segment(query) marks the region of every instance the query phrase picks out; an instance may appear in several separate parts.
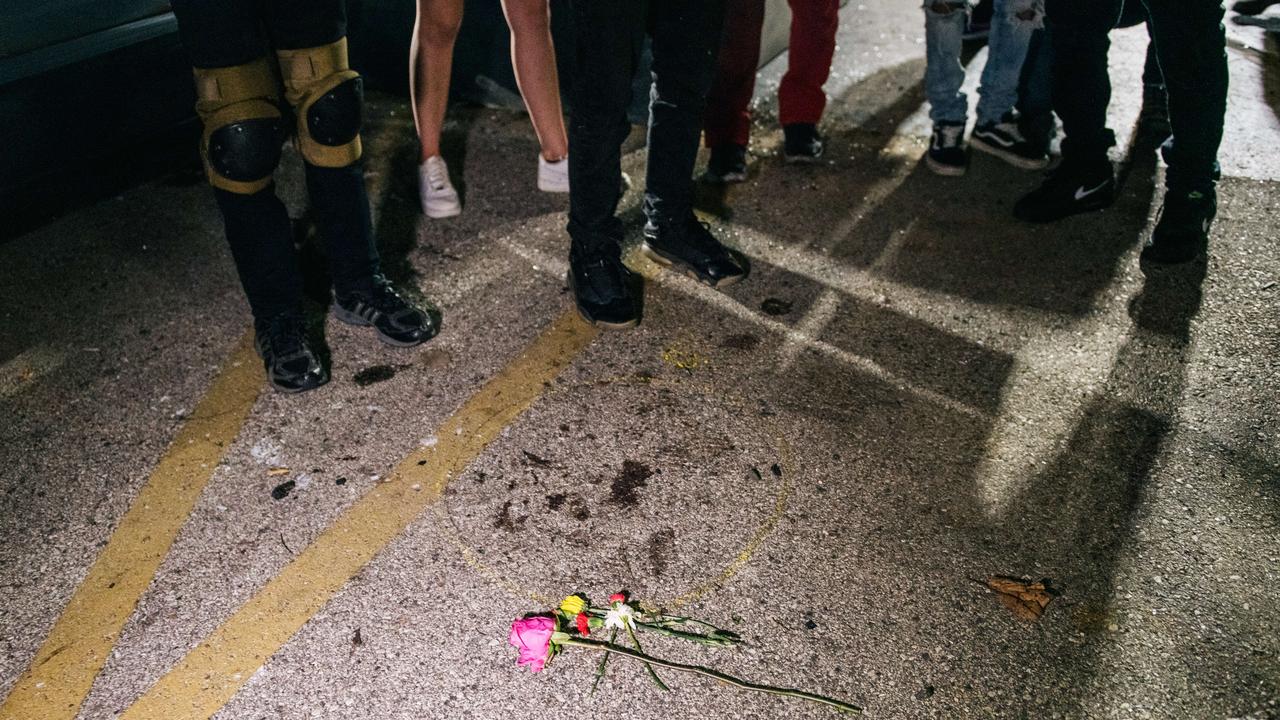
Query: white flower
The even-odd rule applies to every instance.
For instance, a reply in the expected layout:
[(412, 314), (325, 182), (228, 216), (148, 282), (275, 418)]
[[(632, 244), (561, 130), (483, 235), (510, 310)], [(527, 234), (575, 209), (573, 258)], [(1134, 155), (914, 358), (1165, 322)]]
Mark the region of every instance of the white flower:
[(635, 614), (633, 610), (629, 605), (622, 603), (617, 603), (607, 612), (605, 620), (605, 628), (615, 628), (625, 631), (634, 627), (634, 618)]

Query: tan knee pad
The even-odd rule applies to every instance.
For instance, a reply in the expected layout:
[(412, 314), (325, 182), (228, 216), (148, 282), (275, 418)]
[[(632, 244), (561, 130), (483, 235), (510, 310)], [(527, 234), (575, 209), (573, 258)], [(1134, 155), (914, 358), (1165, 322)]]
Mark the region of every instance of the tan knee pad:
[(227, 68), (195, 69), (197, 96), (196, 110), (203, 122), (201, 153), (210, 184), (231, 192), (250, 195), (269, 186), (278, 161), (285, 136), (282, 114), (277, 106), (278, 98), (277, 81), (266, 57), (252, 62)]
[(363, 99), (361, 78), (348, 64), (347, 44), (345, 36), (332, 44), (311, 48), (277, 51), (286, 98), (295, 109), (298, 142), (301, 153), (308, 162), (319, 167), (346, 167), (361, 158), (362, 150), (359, 134)]

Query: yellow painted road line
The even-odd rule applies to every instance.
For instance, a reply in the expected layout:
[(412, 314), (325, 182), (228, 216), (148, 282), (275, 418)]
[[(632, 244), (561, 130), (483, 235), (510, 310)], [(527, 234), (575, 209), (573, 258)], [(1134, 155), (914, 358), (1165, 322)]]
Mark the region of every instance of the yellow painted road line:
[(572, 308), (557, 319), (526, 350), (489, 381), (440, 427), (436, 446), (420, 448), (401, 461), (388, 476), (353, 505), (275, 577), (120, 716), (121, 720), (180, 720), (209, 718), (229, 701), (246, 681), (355, 575), (405, 529), (424, 509), (439, 499), (446, 484), (469, 464), (544, 392), (544, 388), (595, 338), (597, 331), (581, 320)]
[(217, 465), (239, 432), (262, 387), (262, 370), (251, 345), (251, 334), (245, 335), (132, 503), (27, 669), (0, 707), (2, 720), (58, 720), (74, 718), (109, 654), (123, 626), (135, 608)]

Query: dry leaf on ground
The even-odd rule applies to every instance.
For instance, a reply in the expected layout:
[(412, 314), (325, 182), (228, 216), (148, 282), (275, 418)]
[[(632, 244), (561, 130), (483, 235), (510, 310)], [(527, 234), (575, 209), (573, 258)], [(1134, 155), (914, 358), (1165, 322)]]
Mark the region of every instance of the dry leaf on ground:
[(1045, 581), (1031, 583), (1021, 579), (1004, 576), (994, 576), (979, 582), (994, 592), (998, 600), (1020, 618), (1033, 621), (1039, 619), (1047, 605), (1057, 593), (1046, 585)]

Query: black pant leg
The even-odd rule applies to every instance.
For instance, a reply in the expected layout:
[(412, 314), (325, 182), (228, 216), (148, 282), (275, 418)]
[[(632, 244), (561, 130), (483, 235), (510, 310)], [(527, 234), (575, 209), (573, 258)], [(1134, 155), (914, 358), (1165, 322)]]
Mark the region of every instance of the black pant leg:
[(1122, 0), (1049, 0), (1046, 9), (1046, 19), (1053, 44), (1052, 89), (1053, 105), (1063, 124), (1064, 139), (1062, 149), (1064, 158), (1073, 162), (1097, 163), (1106, 162), (1106, 152), (1115, 142), (1113, 132), (1105, 126), (1111, 91), (1108, 65), (1109, 33), (1121, 16)]
[(270, 48), (264, 29), (260, 0), (171, 0), (171, 5), (179, 26), (179, 34), (193, 66), (199, 68), (219, 68), (240, 65), (268, 55)]
[(280, 49), (302, 49), (330, 44), (345, 36), (347, 31), (346, 0), (258, 0), (263, 4), (265, 22), (273, 47)]
[[(329, 268), (335, 291), (339, 294), (355, 290), (368, 290), (381, 268), (372, 226), (371, 208), (363, 175), (363, 163), (359, 161), (345, 167), (330, 168), (304, 163), (311, 213), (320, 237), (325, 245)], [(265, 0), (265, 23), (274, 47), (280, 49), (301, 49), (328, 45), (344, 37), (346, 32), (346, 9), (344, 0)]]
[[(298, 311), (302, 297), (302, 277), (293, 244), (291, 224), (285, 208), (271, 186), (253, 194), (240, 194), (217, 188), (213, 191), (224, 221), (225, 232), (241, 283), (255, 318), (264, 319), (281, 313)], [(229, 67), (247, 63), (267, 55), (270, 50), (257, 0), (173, 0), (172, 6), (179, 25), (179, 33), (195, 67), (204, 68)]]
[(725, 0), (651, 0), (651, 23), (654, 83), (651, 92), (645, 206), (646, 215), (654, 222), (682, 221), (692, 213), (693, 185), (692, 177), (708, 97), (714, 79), (726, 8)]
[(626, 115), (632, 96), (632, 80), (643, 44), (648, 0), (590, 0), (573, 3), (576, 55), (568, 136), (569, 141), (570, 199), (568, 230), (574, 245), (583, 249), (618, 243), (622, 237), (622, 226), (616, 215), (621, 179), (621, 145), (631, 129)]
[(1212, 189), (1218, 176), (1217, 153), (1221, 142), (1227, 100), (1228, 74), (1222, 6), (1215, 0), (1144, 0), (1149, 10), (1151, 27), (1168, 95), (1170, 123), (1173, 131), (1172, 143), (1165, 146), (1165, 159), (1168, 164), (1167, 185), (1172, 191), (1206, 191)]

